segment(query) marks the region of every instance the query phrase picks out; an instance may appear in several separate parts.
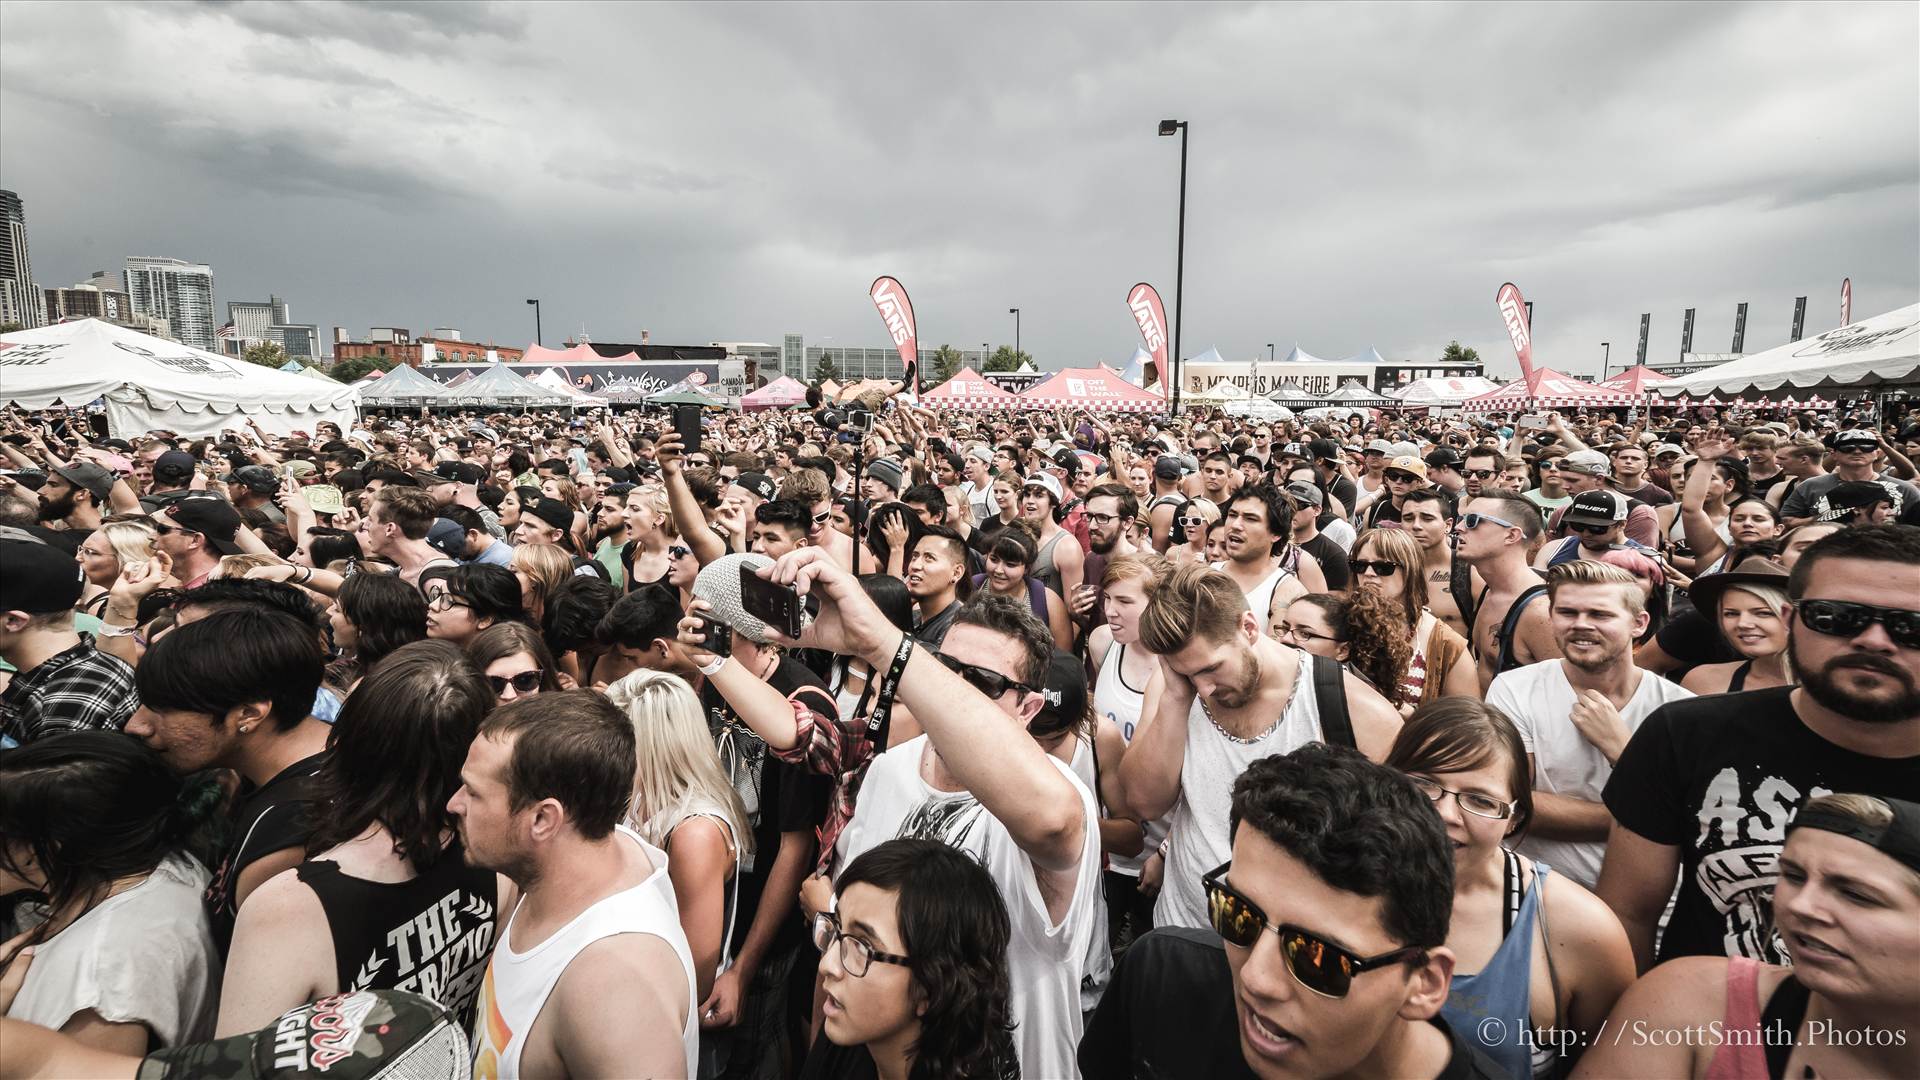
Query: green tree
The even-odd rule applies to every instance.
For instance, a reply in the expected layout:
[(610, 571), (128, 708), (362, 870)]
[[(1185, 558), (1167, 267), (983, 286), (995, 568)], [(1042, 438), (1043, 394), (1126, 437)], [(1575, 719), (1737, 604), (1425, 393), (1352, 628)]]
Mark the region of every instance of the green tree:
[(279, 368), (287, 362), (288, 357), (283, 347), (277, 343), (266, 341), (258, 341), (246, 346), (241, 356), (245, 362), (265, 367)]
[(840, 372), (830, 356), (824, 355), (815, 363), (813, 383), (817, 386), (829, 380), (840, 382)]
[(0, 333), (10, 333), (23, 330), (24, 326), (20, 323), (10, 321), (5, 323), (0, 323)]
[(929, 388), (943, 383), (954, 377), (964, 365), (961, 352), (949, 345), (943, 344), (937, 349), (932, 358), (931, 370), (925, 373), (923, 380)]
[(1011, 346), (1001, 345), (989, 358), (986, 365), (986, 372), (1010, 372), (1018, 370), (1024, 363), (1032, 363), (1031, 355), (1023, 351), (1016, 352)]
[(390, 370), (396, 365), (392, 358), (378, 357), (356, 357), (336, 361), (328, 371), (329, 375), (340, 382), (351, 383), (376, 370), (384, 372)]
[(1480, 363), (1480, 358), (1476, 350), (1471, 347), (1463, 347), (1459, 341), (1454, 340), (1444, 349), (1439, 362), (1448, 365), (1470, 365)]

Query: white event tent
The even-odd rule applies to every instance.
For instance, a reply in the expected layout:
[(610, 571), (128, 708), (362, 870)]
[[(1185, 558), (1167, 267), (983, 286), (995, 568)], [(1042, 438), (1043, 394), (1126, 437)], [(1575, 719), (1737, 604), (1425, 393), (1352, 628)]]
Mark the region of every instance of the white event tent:
[(445, 388), (407, 364), (398, 364), (386, 372), (377, 380), (356, 385), (360, 403), (364, 408), (415, 407), (434, 403), (443, 395)]
[(1855, 387), (1865, 389), (1920, 384), (1920, 304), (1915, 304), (1701, 371), (1656, 384), (1652, 389), (1665, 397), (1720, 395), (1724, 397), (1784, 396), (1784, 392)]
[(117, 437), (131, 437), (159, 428), (185, 436), (212, 436), (249, 418), (271, 432), (288, 434), (297, 429), (311, 431), (316, 423), (329, 420), (345, 429), (357, 418), (356, 391), (350, 386), (223, 357), (96, 319), (84, 319), (0, 335), (0, 401), (33, 411), (59, 403), (78, 408), (103, 398), (110, 431)]

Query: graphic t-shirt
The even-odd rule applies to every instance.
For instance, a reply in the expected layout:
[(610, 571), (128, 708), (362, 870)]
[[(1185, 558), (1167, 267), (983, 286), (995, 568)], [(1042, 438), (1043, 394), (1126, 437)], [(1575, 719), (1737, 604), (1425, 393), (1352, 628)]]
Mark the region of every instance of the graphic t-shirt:
[(1920, 757), (1877, 758), (1844, 749), (1817, 735), (1800, 720), (1791, 705), (1792, 686), (1676, 701), (1653, 712), (1633, 735), (1604, 790), (1604, 802), (1618, 823), (1650, 841), (1680, 848), (1682, 870), (1679, 896), (1659, 950), (1659, 961), (1690, 955), (1742, 956), (1774, 964), (1790, 964), (1773, 927), (1772, 897), (1787, 824), (1798, 809), (1814, 796), (1842, 792), (1909, 798), (1920, 788)]

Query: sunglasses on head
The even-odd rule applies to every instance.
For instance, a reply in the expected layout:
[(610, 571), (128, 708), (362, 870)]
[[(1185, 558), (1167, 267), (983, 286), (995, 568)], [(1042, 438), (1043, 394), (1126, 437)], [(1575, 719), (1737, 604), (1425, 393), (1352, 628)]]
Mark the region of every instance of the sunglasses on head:
[(519, 694), (529, 694), (540, 688), (545, 674), (541, 669), (532, 669), (509, 676), (485, 676), (497, 696), (503, 693), (509, 685)]
[(1227, 944), (1244, 949), (1253, 949), (1263, 929), (1274, 933), (1280, 940), (1281, 954), (1293, 979), (1310, 992), (1335, 1000), (1347, 996), (1354, 977), (1367, 971), (1422, 959), (1427, 951), (1419, 946), (1410, 946), (1372, 957), (1360, 956), (1311, 931), (1295, 926), (1270, 924), (1263, 910), (1222, 879), (1230, 868), (1230, 862), (1202, 876), (1211, 925)]
[(965, 663), (945, 654), (937, 654), (942, 664), (990, 699), (997, 700), (1012, 688), (1026, 692), (1035, 692), (1033, 688), (988, 668)]
[(1381, 578), (1392, 576), (1398, 569), (1398, 565), (1390, 560), (1349, 558), (1349, 567), (1352, 575), (1359, 576), (1368, 571)]
[(1810, 630), (1823, 635), (1849, 638), (1859, 635), (1876, 621), (1884, 626), (1890, 638), (1902, 648), (1920, 649), (1920, 611), (1879, 607), (1856, 603), (1832, 600), (1803, 599), (1793, 602), (1802, 623)]

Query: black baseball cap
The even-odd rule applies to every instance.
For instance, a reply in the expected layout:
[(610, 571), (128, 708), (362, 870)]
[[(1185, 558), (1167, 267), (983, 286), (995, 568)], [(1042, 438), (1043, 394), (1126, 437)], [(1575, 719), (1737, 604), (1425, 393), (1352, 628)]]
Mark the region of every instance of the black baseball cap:
[(20, 611), (30, 615), (51, 614), (71, 610), (82, 596), (86, 581), (72, 553), (33, 540), (9, 539), (0, 541), (0, 611)]
[(230, 484), (239, 483), (259, 494), (270, 494), (279, 489), (279, 481), (272, 469), (261, 465), (249, 465), (237, 469), (222, 478), (223, 482)]
[(170, 450), (160, 455), (154, 462), (152, 470), (154, 479), (158, 482), (173, 484), (184, 484), (190, 481), (197, 465), (196, 459), (186, 451)]
[(114, 473), (96, 464), (88, 462), (77, 462), (67, 465), (51, 465), (50, 470), (75, 488), (86, 490), (93, 495), (96, 506), (107, 504), (115, 478)]
[(765, 474), (757, 472), (742, 472), (733, 483), (752, 493), (763, 501), (771, 500), (776, 497), (777, 491), (774, 481)]
[(182, 499), (172, 504), (162, 515), (180, 528), (199, 533), (206, 537), (208, 544), (223, 555), (240, 554), (241, 550), (235, 540), (242, 522), (237, 510), (224, 500), (214, 497), (203, 496)]
[(437, 478), (436, 483), (451, 481), (462, 484), (479, 484), (486, 474), (479, 466), (463, 461), (444, 461), (435, 466), (434, 473)]
[(1462, 464), (1464, 459), (1454, 450), (1449, 447), (1439, 447), (1427, 454), (1423, 459), (1429, 467), (1438, 468), (1453, 468)]
[(1568, 505), (1561, 520), (1571, 524), (1612, 526), (1625, 520), (1629, 509), (1625, 497), (1615, 491), (1593, 490), (1578, 493)]
[(522, 503), (522, 514), (530, 513), (552, 527), (565, 532), (572, 526), (573, 512), (567, 505), (558, 500), (543, 497), (535, 501)]

